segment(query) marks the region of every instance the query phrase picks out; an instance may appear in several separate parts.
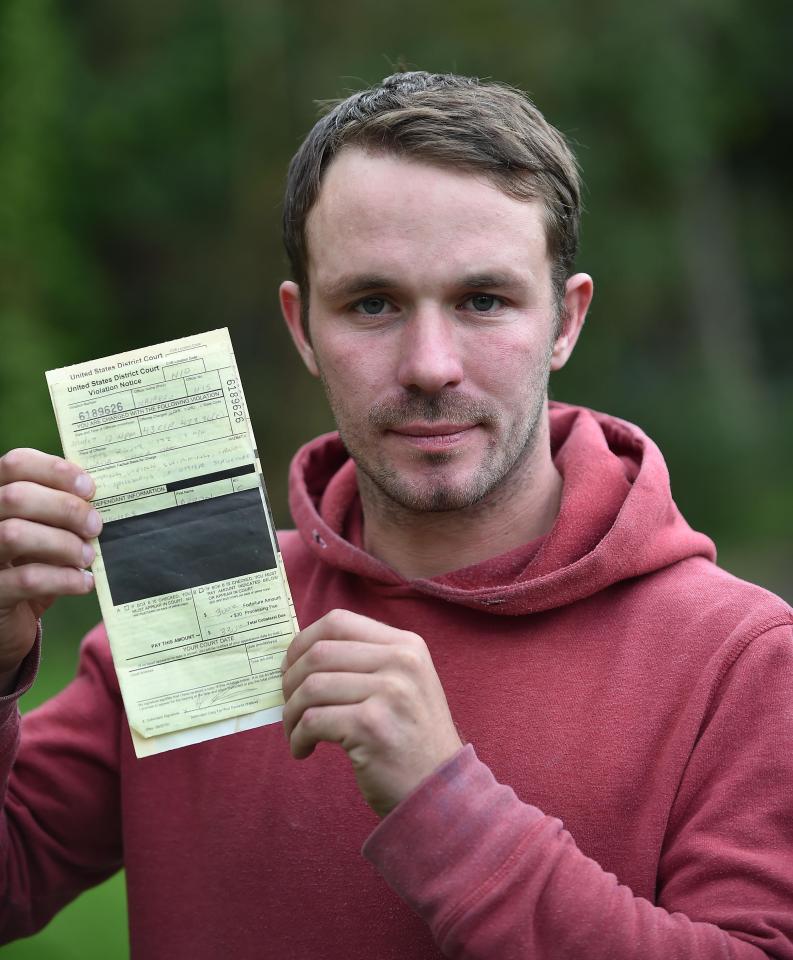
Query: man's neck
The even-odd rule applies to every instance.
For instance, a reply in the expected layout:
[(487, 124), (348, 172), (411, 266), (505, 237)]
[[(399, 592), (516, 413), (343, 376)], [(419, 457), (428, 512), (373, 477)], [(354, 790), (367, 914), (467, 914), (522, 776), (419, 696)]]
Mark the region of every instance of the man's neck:
[(358, 476), (364, 519), (364, 546), (367, 551), (386, 563), (408, 580), (430, 578), (475, 564), (507, 552), (548, 533), (555, 522), (561, 500), (562, 480), (551, 459), (548, 439), (545, 435), (539, 441), (528, 463), (509, 477), (483, 501), (465, 509), (440, 512), (415, 512), (386, 500), (367, 478)]

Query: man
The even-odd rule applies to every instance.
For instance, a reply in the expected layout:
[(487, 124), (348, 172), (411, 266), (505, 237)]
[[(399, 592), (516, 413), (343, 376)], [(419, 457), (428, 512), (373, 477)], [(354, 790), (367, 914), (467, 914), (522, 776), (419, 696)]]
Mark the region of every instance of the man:
[[(26, 720), (6, 799), (4, 935), (29, 933), (82, 889), (126, 865), (133, 956), (590, 958), (793, 957), (793, 612), (782, 601), (717, 569), (711, 541), (689, 529), (672, 502), (661, 454), (642, 432), (623, 421), (547, 401), (548, 375), (570, 358), (592, 297), (592, 279), (574, 272), (580, 190), (574, 160), (562, 138), (519, 92), (468, 78), (401, 74), (341, 103), (314, 127), (290, 167), (284, 220), (294, 278), (280, 287), (282, 311), (305, 366), (322, 379), (341, 434), (320, 438), (298, 452), (291, 473), (291, 503), (298, 530), (281, 541), (302, 630), (284, 662), (285, 723), (139, 761), (134, 758), (102, 627), (88, 634), (75, 683)], [(35, 620), (54, 595), (87, 591), (88, 539), (97, 531), (89, 479), (59, 459), (16, 450), (0, 461), (2, 660), (8, 695), (3, 701), (2, 756), (9, 771), (16, 751), (15, 697), (31, 683), (37, 654)]]

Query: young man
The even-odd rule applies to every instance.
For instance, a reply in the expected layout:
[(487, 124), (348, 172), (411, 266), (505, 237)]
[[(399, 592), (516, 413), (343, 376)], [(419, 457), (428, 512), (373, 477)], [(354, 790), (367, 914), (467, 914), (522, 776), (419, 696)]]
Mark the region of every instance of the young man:
[(58, 458), (17, 450), (0, 460), (1, 667), (9, 693), (0, 703), (6, 787), (4, 935), (27, 934), (83, 888), (127, 866), (133, 956), (590, 958), (793, 957), (793, 612), (782, 601), (717, 569), (711, 541), (690, 529), (675, 508), (659, 450), (635, 426), (590, 411), (547, 402), (548, 374), (568, 361), (592, 296), (592, 279), (574, 272), (580, 192), (574, 160), (562, 138), (519, 92), (468, 78), (399, 74), (341, 103), (313, 129), (290, 166), (284, 228), (295, 277), (280, 288), (283, 313), (303, 362), (324, 384), (340, 430), (301, 449), (290, 474), (296, 528), (282, 544), (301, 625), (284, 663), (285, 723), (139, 761), (133, 755), (102, 627), (85, 639), (79, 676), (67, 690), (26, 719), (18, 752), (15, 699), (33, 679), (37, 617), (54, 595), (85, 591), (85, 539), (96, 532), (88, 479)]

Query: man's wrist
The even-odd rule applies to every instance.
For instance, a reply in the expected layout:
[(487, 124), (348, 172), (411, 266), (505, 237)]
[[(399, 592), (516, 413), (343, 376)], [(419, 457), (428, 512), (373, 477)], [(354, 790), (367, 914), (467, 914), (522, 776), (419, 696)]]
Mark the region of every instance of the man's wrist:
[(13, 656), (6, 659), (0, 668), (0, 699), (11, 698), (18, 698), (29, 690), (33, 683), (37, 674), (39, 665), (42, 626), (40, 620), (35, 622), (35, 630), (33, 643), (15, 664)]
[(0, 672), (0, 697), (10, 695), (15, 691), (21, 665), (9, 671)]

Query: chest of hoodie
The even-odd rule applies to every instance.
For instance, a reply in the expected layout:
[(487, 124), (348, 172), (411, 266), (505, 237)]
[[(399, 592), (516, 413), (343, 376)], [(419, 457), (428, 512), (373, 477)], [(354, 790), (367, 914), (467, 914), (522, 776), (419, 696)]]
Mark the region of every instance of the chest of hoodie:
[(562, 820), (582, 850), (641, 895), (653, 897), (657, 865), (675, 796), (717, 680), (718, 660), (713, 651), (724, 640), (712, 630), (705, 640), (694, 635), (702, 628), (686, 601), (695, 602), (695, 595), (680, 596), (679, 585), (690, 580), (690, 572), (630, 580), (566, 606), (543, 612), (512, 616), (497, 615), (414, 592), (407, 586), (390, 587), (320, 566), (293, 591), (300, 623), (305, 626), (335, 607), (346, 608), (397, 627), (419, 633), (427, 643), (460, 733), (501, 782), (510, 785), (521, 799)]

